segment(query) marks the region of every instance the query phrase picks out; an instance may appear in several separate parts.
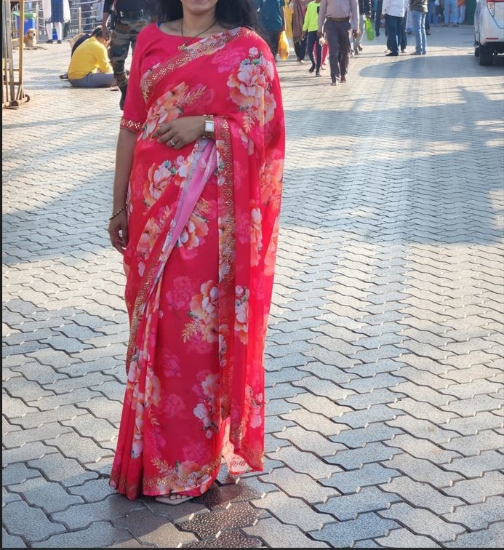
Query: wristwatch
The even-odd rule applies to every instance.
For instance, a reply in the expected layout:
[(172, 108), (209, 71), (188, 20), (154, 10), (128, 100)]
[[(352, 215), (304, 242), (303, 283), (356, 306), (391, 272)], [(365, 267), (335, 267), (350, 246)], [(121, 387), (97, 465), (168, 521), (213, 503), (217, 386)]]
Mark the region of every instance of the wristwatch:
[(205, 120), (204, 127), (203, 137), (207, 138), (208, 139), (215, 139), (215, 125), (214, 120), (212, 115), (204, 115)]

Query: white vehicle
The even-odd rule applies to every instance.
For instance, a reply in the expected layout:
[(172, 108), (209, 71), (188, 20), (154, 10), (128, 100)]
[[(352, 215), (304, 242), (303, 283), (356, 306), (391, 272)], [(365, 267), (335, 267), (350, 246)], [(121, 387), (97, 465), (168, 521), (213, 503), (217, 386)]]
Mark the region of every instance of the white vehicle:
[(504, 52), (504, 0), (477, 0), (474, 18), (475, 54), (479, 59), (479, 65), (492, 65), (494, 55)]

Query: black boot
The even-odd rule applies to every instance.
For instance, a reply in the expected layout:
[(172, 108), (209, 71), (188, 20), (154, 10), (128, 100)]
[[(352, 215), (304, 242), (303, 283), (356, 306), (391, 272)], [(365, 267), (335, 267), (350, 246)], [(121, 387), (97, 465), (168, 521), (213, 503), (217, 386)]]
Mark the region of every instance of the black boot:
[(313, 63), (310, 69), (309, 70), (310, 73), (313, 73), (315, 70), (316, 66), (317, 65)]
[(127, 84), (124, 84), (126, 85), (120, 87), (121, 96), (119, 104), (120, 109), (123, 110), (126, 97), (127, 89)]

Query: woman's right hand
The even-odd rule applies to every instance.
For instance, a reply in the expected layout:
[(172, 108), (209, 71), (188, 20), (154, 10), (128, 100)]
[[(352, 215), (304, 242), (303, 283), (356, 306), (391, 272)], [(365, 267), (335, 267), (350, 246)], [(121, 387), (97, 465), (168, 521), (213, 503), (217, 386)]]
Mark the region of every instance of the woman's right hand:
[(119, 252), (124, 255), (128, 242), (128, 226), (127, 211), (125, 210), (110, 220), (108, 230), (109, 235), (112, 246)]

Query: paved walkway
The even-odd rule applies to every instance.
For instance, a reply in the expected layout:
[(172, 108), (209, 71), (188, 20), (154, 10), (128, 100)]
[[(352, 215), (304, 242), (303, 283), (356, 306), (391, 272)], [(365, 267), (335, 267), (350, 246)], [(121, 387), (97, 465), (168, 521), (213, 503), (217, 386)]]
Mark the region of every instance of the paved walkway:
[(495, 548), (504, 546), (503, 367), (504, 60), (481, 68), (472, 54), (472, 28), (433, 29), (427, 57), (384, 58), (384, 36), (365, 47), (361, 56), (352, 59), (347, 84), (333, 89), (328, 74), (316, 79), (292, 59), (279, 64), (287, 119), (288, 144), (278, 270), (267, 350), (267, 457), (265, 473), (245, 476), (237, 483), (223, 469), (214, 487), (202, 497), (174, 508), (146, 498), (133, 502), (113, 493), (107, 485), (121, 408), (128, 323), (122, 298), (124, 281), (119, 255), (109, 246), (107, 231), (120, 93), (107, 90), (75, 90), (57, 78), (66, 68), (70, 51), (67, 44), (26, 52), (26, 91), (32, 98), (17, 111), (3, 111), (3, 548), (139, 548), (345, 548)]

